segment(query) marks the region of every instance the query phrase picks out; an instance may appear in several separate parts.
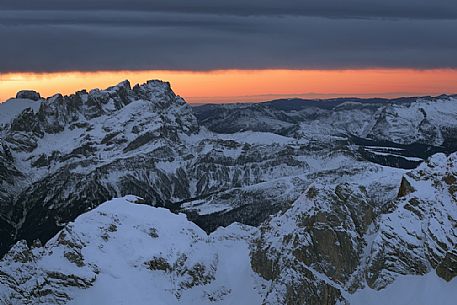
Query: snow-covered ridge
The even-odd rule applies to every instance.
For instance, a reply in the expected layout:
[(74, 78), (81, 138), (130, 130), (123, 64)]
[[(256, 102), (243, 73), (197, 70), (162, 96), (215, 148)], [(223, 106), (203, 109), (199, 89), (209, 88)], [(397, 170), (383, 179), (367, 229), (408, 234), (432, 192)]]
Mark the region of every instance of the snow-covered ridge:
[(391, 100), (356, 99), (352, 101), (349, 99), (321, 101), (305, 100), (301, 101), (296, 99), (292, 101), (282, 100), (266, 103), (242, 105), (206, 105), (194, 107), (194, 111), (201, 123), (213, 131), (220, 132), (224, 129), (233, 132), (246, 130), (275, 132), (285, 135), (299, 135), (306, 138), (318, 137), (327, 134), (351, 134), (383, 141), (391, 141), (400, 144), (423, 143), (428, 144), (441, 145), (446, 141), (456, 140), (455, 135), (457, 116), (457, 97), (444, 95), (438, 97), (410, 98)]
[(176, 215), (167, 210), (134, 203), (137, 199), (134, 195), (122, 198), (114, 199), (79, 217), (53, 238), (43, 247), (28, 248), (25, 243), (18, 242), (0, 264), (0, 301), (15, 304), (124, 304), (156, 304), (261, 304), (261, 279), (251, 270), (249, 256), (249, 244), (256, 234), (255, 229), (236, 224), (208, 235), (193, 223), (189, 222), (183, 214)]
[(3, 125), (10, 124), (12, 120), (25, 110), (25, 109), (30, 108), (35, 112), (37, 112), (41, 105), (41, 102), (28, 99), (18, 98), (14, 98), (16, 99), (11, 99), (3, 103), (0, 103), (0, 130)]

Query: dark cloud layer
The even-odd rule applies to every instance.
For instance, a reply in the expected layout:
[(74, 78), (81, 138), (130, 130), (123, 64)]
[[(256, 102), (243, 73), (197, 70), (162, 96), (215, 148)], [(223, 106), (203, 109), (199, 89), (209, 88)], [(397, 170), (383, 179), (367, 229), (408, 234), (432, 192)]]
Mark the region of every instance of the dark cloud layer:
[(337, 0), (327, 1), (248, 1), (130, 1), (106, 0), (54, 1), (50, 0), (36, 1), (28, 0), (16, 1), (2, 0), (0, 4), (0, 72), (41, 72), (79, 70), (83, 71), (137, 69), (169, 69), (188, 70), (288, 68), (295, 69), (320, 69), (386, 67), (417, 68), (457, 68), (457, 1), (387, 0), (377, 4), (357, 0), (341, 1)]
[(65, 0), (1, 0), (0, 9), (64, 10), (119, 10), (167, 12), (194, 13), (247, 16), (252, 15), (291, 15), (337, 17), (399, 17), (429, 19), (457, 19), (457, 2), (453, 0), (388, 0), (378, 1), (356, 0), (239, 0), (158, 0)]

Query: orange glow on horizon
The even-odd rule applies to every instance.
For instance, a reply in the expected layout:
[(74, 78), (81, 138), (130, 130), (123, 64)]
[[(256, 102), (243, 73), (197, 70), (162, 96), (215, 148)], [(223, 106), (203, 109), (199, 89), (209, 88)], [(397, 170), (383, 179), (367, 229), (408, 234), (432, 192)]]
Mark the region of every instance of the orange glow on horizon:
[(183, 71), (125, 71), (103, 72), (71, 72), (36, 74), (30, 73), (13, 73), (0, 75), (0, 102), (16, 95), (17, 91), (25, 89), (37, 90), (44, 97), (50, 96), (56, 93), (69, 94), (82, 89), (105, 88), (116, 84), (123, 80), (128, 79), (132, 85), (151, 79), (159, 79), (170, 82), (174, 91), (191, 103), (220, 102), (238, 102), (261, 101), (285, 97), (326, 98), (344, 96), (373, 97), (388, 97), (451, 94), (457, 93), (457, 70), (448, 69), (438, 70), (379, 69), (364, 69), (360, 70), (227, 70), (203, 72)]

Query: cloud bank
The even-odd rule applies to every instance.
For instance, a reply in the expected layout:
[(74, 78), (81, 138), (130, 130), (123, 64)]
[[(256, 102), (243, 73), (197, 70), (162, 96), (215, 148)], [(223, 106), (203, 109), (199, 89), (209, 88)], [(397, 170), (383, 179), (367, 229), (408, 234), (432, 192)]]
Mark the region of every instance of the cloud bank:
[(457, 1), (441, 0), (432, 1), (414, 0), (395, 1), (389, 0), (378, 3), (357, 0), (339, 1), (282, 1), (260, 0), (248, 1), (162, 1), (79, 0), (61, 1), (48, 0), (38, 1), (27, 0), (17, 1), (3, 0), (0, 5), (0, 73), (13, 72), (35, 72), (162, 69), (169, 70), (260, 69), (282, 68), (296, 69), (412, 68), (416, 69), (457, 68)]

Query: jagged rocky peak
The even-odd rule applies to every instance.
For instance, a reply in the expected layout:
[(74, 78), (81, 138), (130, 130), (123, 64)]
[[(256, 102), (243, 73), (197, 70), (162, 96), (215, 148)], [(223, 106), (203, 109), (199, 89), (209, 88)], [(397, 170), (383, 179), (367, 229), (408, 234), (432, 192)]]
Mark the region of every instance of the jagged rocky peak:
[(449, 281), (457, 276), (457, 254), (456, 250), (457, 238), (457, 153), (447, 156), (440, 153), (433, 156), (414, 170), (407, 173), (403, 176), (398, 198), (392, 202), (391, 209), (379, 218), (379, 230), (372, 247), (367, 282), (371, 287), (382, 288), (393, 281), (400, 274), (424, 274), (435, 271), (438, 276)]
[[(130, 111), (132, 116), (137, 112), (142, 116), (162, 114), (171, 121), (176, 120), (183, 124), (183, 128), (188, 132), (197, 131), (198, 127), (189, 105), (180, 97), (173, 92), (169, 83), (156, 80), (152, 80), (142, 84), (137, 84), (131, 89), (130, 81), (126, 80), (104, 90), (94, 89), (89, 92), (82, 90), (70, 95), (56, 94), (44, 100), (39, 98), (39, 94), (31, 91), (22, 91), (17, 94), (21, 99), (11, 99), (9, 103), (10, 108), (19, 108), (9, 118), (5, 118), (5, 123), (11, 123), (12, 131), (31, 133), (40, 136), (46, 133), (58, 133), (63, 131), (66, 126), (77, 124), (78, 126), (87, 125), (90, 120), (106, 115), (113, 115), (132, 103), (140, 104), (147, 102), (144, 106), (131, 107), (126, 112)], [(26, 103), (22, 99), (34, 100), (40, 99), (41, 103), (32, 107)]]
[(69, 96), (56, 95), (47, 100), (47, 105), (55, 105), (66, 104), (68, 111), (77, 110), (85, 115), (86, 118), (93, 118), (104, 114), (108, 114), (118, 110), (135, 101), (143, 100), (151, 102), (155, 107), (150, 110), (161, 111), (165, 111), (174, 105), (181, 106), (186, 104), (183, 99), (179, 97), (173, 92), (169, 83), (157, 80), (150, 80), (143, 84), (136, 84), (132, 89), (129, 81), (125, 80), (116, 85), (103, 90), (99, 89), (94, 89), (89, 92), (85, 90), (79, 91)]
[(173, 104), (182, 105), (186, 104), (184, 100), (175, 94), (172, 89), (170, 83), (158, 80), (150, 80), (143, 84), (137, 84), (132, 88), (128, 80), (125, 80), (114, 86), (111, 86), (105, 89), (94, 89), (89, 92), (82, 90), (69, 95), (63, 95), (59, 93), (45, 99), (41, 97), (38, 92), (30, 90), (23, 90), (18, 92), (15, 99), (9, 99), (17, 104), (19, 100), (43, 101), (39, 110), (34, 112), (40, 111), (44, 114), (50, 114), (55, 115), (63, 110), (67, 113), (78, 111), (90, 117), (105, 114), (119, 109), (136, 100), (147, 100), (163, 107), (168, 107)]
[(184, 100), (175, 94), (172, 89), (170, 83), (158, 80), (149, 80), (144, 84), (140, 85), (138, 84), (134, 86), (132, 90), (137, 97), (143, 99), (147, 100), (156, 101), (160, 107), (166, 108), (171, 106), (171, 104), (175, 104), (181, 106), (187, 105)]
[(151, 91), (159, 91), (162, 93), (166, 93), (172, 91), (170, 83), (165, 81), (157, 80), (148, 80), (147, 82), (141, 85), (140, 84), (136, 84), (133, 88), (134, 91), (141, 91), (141, 90), (153, 92)]
[(117, 84), (117, 85), (109, 87), (105, 90), (110, 91), (114, 90), (115, 91), (123, 89), (123, 90), (127, 90), (127, 91), (131, 90), (131, 85), (129, 81), (130, 80), (124, 80)]
[(260, 227), (261, 234), (251, 255), (252, 268), (264, 278), (272, 281), (276, 284), (269, 294), (269, 299), (306, 299), (305, 304), (322, 304), (323, 297), (329, 304), (353, 297), (346, 292), (358, 294), (357, 290), (381, 290), (387, 288), (405, 275), (434, 278), (438, 281), (455, 281), (457, 274), (457, 153), (449, 155), (436, 154), (414, 170), (407, 172), (401, 177), (392, 172), (388, 174), (398, 185), (385, 199), (379, 202), (373, 194), (385, 192), (388, 188), (381, 173), (372, 173), (364, 179), (351, 183), (333, 184), (328, 182), (312, 184), (287, 212), (277, 215)]
[[(72, 220), (84, 211), (97, 205), (116, 195), (132, 193), (148, 198), (151, 203), (169, 201), (171, 196), (179, 196), (181, 201), (189, 197), (189, 183), (183, 169), (179, 171), (179, 178), (174, 177), (174, 173), (162, 172), (155, 164), (163, 161), (171, 163), (170, 168), (181, 166), (180, 160), (185, 156), (192, 159), (191, 150), (184, 147), (181, 139), (199, 132), (199, 125), (189, 105), (173, 92), (168, 82), (152, 81), (131, 88), (129, 81), (125, 81), (103, 90), (79, 91), (70, 95), (57, 94), (38, 102), (26, 99), (12, 99), (0, 106), (0, 176), (5, 183), (0, 184), (0, 218), (4, 216), (10, 224), (6, 227), (5, 237), (0, 244), (0, 252), (5, 251), (12, 239), (24, 234), (28, 240), (38, 238), (45, 242), (65, 223)], [(76, 199), (77, 203), (70, 203), (70, 197)], [(50, 214), (49, 209), (56, 211)]]

